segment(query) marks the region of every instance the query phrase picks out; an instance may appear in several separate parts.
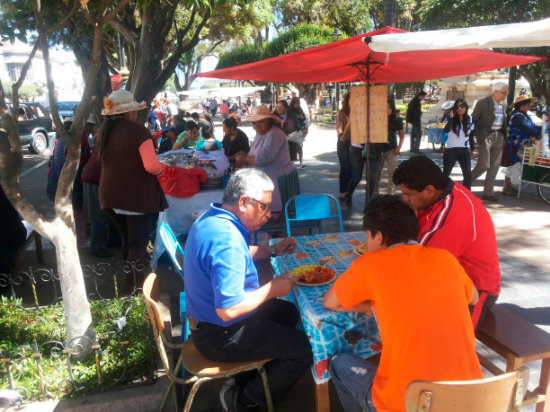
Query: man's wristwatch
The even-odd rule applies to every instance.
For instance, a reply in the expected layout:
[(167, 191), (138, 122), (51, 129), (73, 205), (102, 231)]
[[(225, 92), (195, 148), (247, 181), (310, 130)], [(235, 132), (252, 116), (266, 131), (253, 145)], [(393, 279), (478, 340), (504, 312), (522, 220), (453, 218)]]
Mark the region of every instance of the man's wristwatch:
[(274, 244), (273, 246), (272, 244), (270, 247), (270, 257), (276, 257), (277, 255), (275, 248)]

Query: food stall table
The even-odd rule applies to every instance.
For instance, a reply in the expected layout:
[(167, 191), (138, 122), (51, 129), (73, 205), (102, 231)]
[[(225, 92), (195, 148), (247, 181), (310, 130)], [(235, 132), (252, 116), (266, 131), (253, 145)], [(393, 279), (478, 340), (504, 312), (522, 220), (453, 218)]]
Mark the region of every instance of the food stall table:
[[(165, 250), (165, 248), (159, 233), (160, 224), (163, 222), (167, 223), (177, 237), (187, 234), (196, 218), (205, 211), (208, 210), (211, 203), (221, 203), (224, 191), (220, 186), (223, 181), (223, 175), (230, 165), (223, 151), (204, 152), (187, 149), (180, 149), (163, 153), (158, 156), (160, 161), (168, 165), (172, 164), (178, 168), (180, 164), (187, 165), (184, 168), (190, 167), (185, 162), (191, 162), (192, 157), (198, 158), (199, 168), (201, 162), (205, 162), (209, 164), (210, 172), (206, 171), (207, 176), (211, 171), (213, 174), (205, 184), (201, 186), (200, 192), (188, 197), (179, 197), (166, 195), (169, 207), (159, 214), (152, 260), (152, 268), (155, 269), (159, 258)], [(211, 187), (220, 187), (219, 189), (203, 190), (204, 186)], [(217, 182), (213, 186), (210, 182)], [(191, 168), (197, 167), (194, 163)]]
[(161, 256), (165, 249), (164, 245), (159, 234), (159, 230), (161, 222), (166, 222), (177, 237), (187, 234), (196, 218), (205, 211), (208, 210), (211, 203), (220, 203), (224, 192), (221, 188), (220, 190), (210, 190), (202, 191), (191, 197), (183, 198), (166, 196), (169, 206), (167, 209), (160, 213), (157, 225), (153, 256), (152, 257), (152, 268), (155, 269), (157, 264), (158, 258)]
[[(381, 347), (378, 327), (373, 313), (353, 313), (337, 312), (326, 309), (323, 305), (323, 298), (333, 282), (319, 286), (295, 286), (287, 299), (296, 304), (301, 314), (303, 327), (309, 338), (313, 350), (314, 360), (312, 371), (316, 387), (316, 397), (317, 411), (328, 411), (330, 407), (328, 389), (329, 374), (328, 369), (330, 358), (337, 353), (351, 353), (364, 358), (370, 357), (380, 351)], [(276, 275), (277, 276), (305, 264), (325, 265), (336, 272), (336, 277), (340, 276), (358, 256), (355, 247), (366, 241), (366, 232), (345, 232), (296, 237), (298, 244), (294, 254), (281, 256), (270, 259)], [(275, 244), (279, 239), (272, 239), (270, 243)]]

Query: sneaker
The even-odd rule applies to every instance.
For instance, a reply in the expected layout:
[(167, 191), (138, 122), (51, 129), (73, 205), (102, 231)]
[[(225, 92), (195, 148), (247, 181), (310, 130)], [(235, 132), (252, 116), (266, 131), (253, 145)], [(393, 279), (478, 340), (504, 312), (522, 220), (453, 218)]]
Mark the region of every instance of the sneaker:
[(298, 167), (301, 169), (303, 169), (307, 166), (303, 164), (302, 164)]
[(220, 389), (219, 396), (222, 407), (225, 412), (237, 412), (238, 408), (237, 401), (239, 390), (235, 378), (229, 378)]

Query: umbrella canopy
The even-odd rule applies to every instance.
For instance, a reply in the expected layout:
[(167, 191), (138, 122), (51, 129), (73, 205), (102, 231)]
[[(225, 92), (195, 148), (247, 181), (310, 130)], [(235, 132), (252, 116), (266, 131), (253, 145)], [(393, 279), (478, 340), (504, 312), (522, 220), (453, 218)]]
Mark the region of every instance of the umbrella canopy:
[(550, 18), (533, 22), (493, 25), (442, 30), (390, 34), (383, 36), (376, 36), (366, 40), (372, 51), (390, 53), (419, 50), (458, 49), (478, 49), (501, 48), (534, 47), (550, 46)]
[(374, 52), (364, 41), (365, 37), (375, 38), (399, 34), (405, 36), (411, 34), (395, 28), (388, 27), (372, 32), (308, 49), (248, 64), (197, 74), (197, 76), (215, 78), (263, 81), (287, 83), (317, 83), (365, 81), (360, 75), (366, 61), (370, 62), (371, 83), (390, 83), (407, 82), (441, 78), (492, 70), (500, 68), (525, 64), (543, 60), (539, 57), (498, 53), (479, 49), (435, 50), (419, 50), (390, 53)]

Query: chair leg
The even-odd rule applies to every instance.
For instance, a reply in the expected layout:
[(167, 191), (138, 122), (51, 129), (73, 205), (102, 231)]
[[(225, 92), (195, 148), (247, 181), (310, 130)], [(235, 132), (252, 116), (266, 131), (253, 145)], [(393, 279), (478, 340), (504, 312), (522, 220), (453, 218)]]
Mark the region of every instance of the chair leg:
[(267, 407), (269, 412), (274, 412), (274, 411), (271, 394), (269, 387), (269, 384), (266, 372), (263, 366), (258, 369), (258, 371), (262, 379), (265, 393)]
[(173, 382), (171, 380), (169, 384), (169, 385), (164, 394), (159, 408), (159, 412), (161, 412), (163, 411), (170, 392), (174, 387), (175, 386)]
[(212, 378), (205, 377), (201, 377), (203, 378), (198, 379), (193, 385), (188, 395), (183, 412), (189, 412), (194, 398), (200, 386), (205, 382), (211, 379)]

